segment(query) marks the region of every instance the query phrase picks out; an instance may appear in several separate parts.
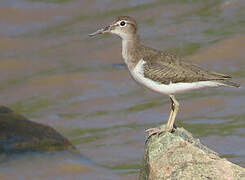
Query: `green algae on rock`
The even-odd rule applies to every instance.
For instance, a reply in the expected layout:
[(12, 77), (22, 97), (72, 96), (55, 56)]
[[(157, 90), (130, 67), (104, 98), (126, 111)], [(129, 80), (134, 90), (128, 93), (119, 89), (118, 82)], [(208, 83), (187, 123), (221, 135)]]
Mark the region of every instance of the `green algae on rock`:
[(245, 169), (228, 161), (224, 158), (220, 158), (217, 153), (211, 150), (205, 146), (200, 143), (199, 139), (195, 139), (189, 132), (182, 128), (177, 128), (175, 132), (173, 133), (166, 132), (159, 135), (155, 135), (149, 138), (146, 144), (145, 148), (145, 152), (143, 160), (143, 167), (140, 173), (140, 180), (154, 180), (177, 179), (186, 180), (193, 179), (197, 180), (208, 179), (217, 180), (232, 179), (237, 180), (245, 178)]
[(62, 150), (73, 150), (74, 148), (70, 142), (58, 132), (52, 128), (48, 126), (31, 121), (27, 119), (21, 115), (15, 113), (10, 109), (4, 106), (0, 106), (0, 153), (5, 153), (9, 154), (13, 153), (32, 152), (44, 152)]

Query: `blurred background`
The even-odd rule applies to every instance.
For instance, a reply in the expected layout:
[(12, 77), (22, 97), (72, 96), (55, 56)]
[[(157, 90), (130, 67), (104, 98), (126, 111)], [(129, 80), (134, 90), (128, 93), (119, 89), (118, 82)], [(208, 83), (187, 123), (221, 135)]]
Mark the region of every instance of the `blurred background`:
[[(167, 50), (212, 70), (232, 75), (237, 82), (245, 83), (245, 51), (245, 0), (239, 0), (130, 0), (5, 0), (0, 2), (0, 102), (34, 121), (46, 124), (55, 128), (71, 141), (85, 158), (75, 158), (69, 155), (56, 154), (49, 156), (27, 155), (23, 157), (17, 157), (0, 165), (1, 179), (71, 179), (87, 179), (128, 180), (137, 178), (144, 149), (145, 129), (156, 126), (168, 120), (170, 104), (169, 98), (144, 89), (136, 84), (131, 78), (121, 56), (121, 42), (119, 38), (114, 36), (104, 35), (93, 38), (88, 38), (88, 34), (110, 23), (119, 15), (129, 15), (134, 17), (139, 25), (139, 33), (143, 43), (161, 50)], [(191, 92), (177, 96), (181, 105), (181, 110), (177, 117), (177, 126), (183, 126), (203, 143), (229, 160), (245, 168), (245, 92), (243, 87), (239, 89), (231, 88), (205, 89)]]

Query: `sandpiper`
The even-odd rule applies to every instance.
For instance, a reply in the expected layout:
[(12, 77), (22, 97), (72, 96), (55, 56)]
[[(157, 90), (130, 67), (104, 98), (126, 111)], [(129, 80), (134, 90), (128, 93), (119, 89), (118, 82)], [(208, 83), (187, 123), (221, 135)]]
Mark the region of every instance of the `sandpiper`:
[[(183, 61), (178, 57), (169, 53), (153, 49), (145, 46), (140, 43), (139, 36), (137, 32), (137, 23), (132, 17), (126, 16), (119, 16), (112, 24), (89, 35), (90, 36), (107, 33), (115, 34), (121, 37), (122, 41), (122, 56), (134, 80), (140, 84), (154, 91), (162, 94), (169, 95), (171, 102), (171, 109), (168, 121), (165, 130), (169, 132), (173, 131), (175, 126), (174, 122), (179, 108), (179, 104), (175, 97), (175, 94), (182, 93), (186, 91), (208, 87), (216, 87), (223, 86), (238, 87), (241, 85), (235, 82), (229, 81), (231, 77), (227, 75), (206, 70), (196, 65)], [(163, 132), (165, 129), (151, 128), (146, 130), (150, 135)]]

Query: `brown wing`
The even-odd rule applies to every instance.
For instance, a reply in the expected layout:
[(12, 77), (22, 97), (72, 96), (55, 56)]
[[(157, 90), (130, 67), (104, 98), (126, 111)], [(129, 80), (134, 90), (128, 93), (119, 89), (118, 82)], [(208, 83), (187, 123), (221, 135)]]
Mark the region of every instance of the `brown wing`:
[(160, 61), (158, 60), (147, 61), (147, 59), (144, 65), (144, 76), (158, 82), (165, 84), (182, 82), (194, 82), (201, 81), (220, 80), (224, 80), (228, 78), (230, 78), (230, 76), (213, 72), (205, 70), (200, 67), (186, 62), (182, 62), (178, 59), (173, 59), (160, 57)]

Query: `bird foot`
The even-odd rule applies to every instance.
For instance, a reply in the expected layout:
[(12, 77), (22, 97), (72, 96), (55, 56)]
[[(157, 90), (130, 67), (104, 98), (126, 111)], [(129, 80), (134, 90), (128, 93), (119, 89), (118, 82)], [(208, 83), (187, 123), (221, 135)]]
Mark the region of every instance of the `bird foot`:
[(171, 127), (173, 128), (167, 126), (164, 128), (162, 127), (150, 128), (144, 131), (147, 133), (148, 133), (147, 138), (148, 140), (151, 136), (156, 135), (158, 135), (164, 132), (169, 132), (171, 133), (175, 131), (173, 130), (177, 128), (177, 127), (174, 123), (174, 127)]
[(165, 130), (162, 128), (156, 127), (158, 128), (150, 128), (145, 131), (147, 133), (148, 133), (147, 139), (148, 139), (152, 136), (154, 135), (158, 135), (164, 132)]
[(170, 132), (170, 133), (174, 132), (174, 127), (170, 127), (166, 126), (165, 129), (166, 132)]

